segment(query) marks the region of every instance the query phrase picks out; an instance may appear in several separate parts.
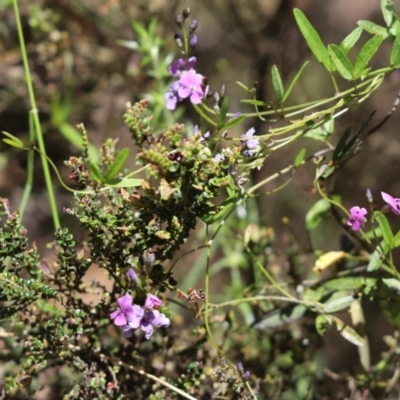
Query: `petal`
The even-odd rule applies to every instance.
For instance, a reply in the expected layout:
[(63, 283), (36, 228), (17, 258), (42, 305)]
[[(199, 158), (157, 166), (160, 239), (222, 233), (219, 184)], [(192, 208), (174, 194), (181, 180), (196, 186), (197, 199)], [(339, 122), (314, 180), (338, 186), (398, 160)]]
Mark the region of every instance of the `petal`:
[(128, 325), (124, 327), (123, 332), (124, 336), (127, 338), (131, 337), (133, 333), (133, 329)]
[(156, 296), (151, 294), (148, 294), (145, 302), (144, 307), (148, 309), (161, 306), (162, 305), (162, 301)]
[(358, 231), (359, 230), (361, 226), (360, 227), (360, 223), (357, 219), (356, 222), (355, 220), (352, 226), (352, 230), (354, 231)]
[(116, 310), (110, 314), (110, 319), (114, 320), (114, 319), (122, 312), (118, 309)]
[(202, 96), (197, 92), (195, 91), (191, 94), (190, 99), (191, 103), (194, 104), (200, 104), (202, 99)]
[(121, 312), (114, 320), (114, 324), (117, 326), (123, 326), (127, 324), (127, 320), (124, 314)]
[(394, 198), (390, 195), (384, 192), (381, 192), (382, 197), (384, 201), (390, 205), (393, 205), (394, 201)]
[(125, 309), (128, 309), (132, 307), (132, 297), (128, 294), (126, 294), (118, 299), (117, 298), (117, 302), (122, 311), (125, 311)]
[(152, 325), (151, 324), (145, 325), (142, 324), (141, 329), (145, 334), (146, 339), (149, 339), (152, 335), (154, 331), (154, 329)]
[(178, 90), (178, 94), (180, 98), (184, 99), (190, 96), (191, 95), (191, 91), (190, 88), (181, 86)]
[(170, 320), (164, 314), (160, 313), (159, 314), (157, 317), (156, 315), (153, 321), (152, 320), (152, 325), (156, 327), (166, 327), (170, 325)]

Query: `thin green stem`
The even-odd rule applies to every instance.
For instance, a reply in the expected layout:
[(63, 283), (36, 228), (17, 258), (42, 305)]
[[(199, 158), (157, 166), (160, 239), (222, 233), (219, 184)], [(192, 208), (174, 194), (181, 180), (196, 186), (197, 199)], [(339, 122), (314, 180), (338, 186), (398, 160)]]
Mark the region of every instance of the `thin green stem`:
[(41, 158), (43, 171), (46, 184), (53, 221), (55, 229), (59, 229), (60, 225), (58, 212), (53, 188), (49, 168), (45, 154), (46, 154), (43, 138), (34, 92), (27, 54), (18, 5), (18, 0), (13, 0), (14, 11), (15, 15), (19, 40), (25, 73), (26, 81), (31, 107), (30, 113), (32, 114), (34, 132), (41, 152)]

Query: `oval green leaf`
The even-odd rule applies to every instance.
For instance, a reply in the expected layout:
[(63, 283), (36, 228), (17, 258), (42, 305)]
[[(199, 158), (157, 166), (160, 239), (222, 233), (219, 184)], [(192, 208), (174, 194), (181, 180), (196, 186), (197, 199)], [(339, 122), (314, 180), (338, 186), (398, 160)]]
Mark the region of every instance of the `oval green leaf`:
[(385, 215), (383, 214), (379, 214), (376, 218), (379, 224), (382, 234), (384, 240), (390, 249), (393, 249), (395, 246), (395, 242), (392, 230), (391, 229), (390, 225)]
[(398, 34), (395, 39), (393, 43), (392, 49), (390, 55), (390, 61), (391, 65), (396, 67), (400, 66), (400, 34)]
[(355, 29), (340, 43), (339, 48), (341, 49), (343, 53), (347, 55), (347, 54), (352, 47), (353, 47), (360, 37), (363, 30), (361, 27), (358, 27)]
[(358, 78), (363, 75), (365, 69), (368, 63), (374, 55), (379, 48), (383, 40), (382, 36), (377, 35), (372, 38), (365, 43), (357, 57), (354, 67), (354, 78)]
[(332, 44), (328, 46), (329, 54), (339, 73), (344, 79), (351, 80), (353, 77), (353, 69), (352, 65), (350, 61), (342, 50), (337, 46)]
[(282, 102), (284, 97), (284, 90), (280, 74), (277, 66), (273, 65), (271, 69), (272, 79), (272, 83), (276, 98), (278, 105), (282, 106)]

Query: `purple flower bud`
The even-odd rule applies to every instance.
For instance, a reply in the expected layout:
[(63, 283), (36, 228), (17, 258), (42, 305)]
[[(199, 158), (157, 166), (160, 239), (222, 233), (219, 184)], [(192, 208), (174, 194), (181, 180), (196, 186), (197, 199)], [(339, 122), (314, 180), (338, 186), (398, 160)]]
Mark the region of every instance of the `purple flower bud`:
[(183, 19), (181, 15), (177, 15), (175, 21), (178, 27), (181, 28), (182, 28), (183, 24)]
[(144, 308), (148, 309), (152, 309), (152, 308), (161, 306), (162, 305), (162, 301), (156, 296), (151, 294), (148, 294), (144, 305)]
[(249, 371), (246, 371), (243, 376), (243, 379), (247, 381), (248, 380), (250, 379), (250, 375), (251, 375)]
[(198, 26), (198, 22), (197, 20), (193, 20), (190, 25), (189, 28), (189, 33), (190, 35), (196, 30)]
[(367, 189), (366, 192), (367, 201), (370, 203), (373, 203), (373, 197), (370, 189)]
[(127, 275), (128, 279), (132, 280), (133, 281), (137, 284), (139, 284), (141, 283), (140, 279), (137, 274), (133, 269), (134, 268), (129, 268)]
[(179, 34), (175, 34), (174, 36), (174, 40), (178, 48), (182, 49), (183, 47), (183, 42)]
[(241, 374), (243, 374), (244, 370), (242, 363), (239, 362), (236, 367), (237, 367), (238, 372)]
[(189, 42), (189, 44), (192, 49), (196, 47), (198, 41), (197, 36), (198, 35), (193, 35)]

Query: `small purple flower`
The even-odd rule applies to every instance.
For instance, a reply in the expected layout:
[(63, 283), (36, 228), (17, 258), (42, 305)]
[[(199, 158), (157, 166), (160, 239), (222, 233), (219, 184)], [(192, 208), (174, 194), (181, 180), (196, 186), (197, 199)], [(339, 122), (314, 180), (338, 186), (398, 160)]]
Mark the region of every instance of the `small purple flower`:
[(198, 35), (193, 35), (189, 42), (189, 44), (192, 49), (196, 47), (198, 41), (197, 36)]
[(249, 380), (251, 375), (249, 371), (246, 371), (243, 376), (243, 379), (247, 381), (248, 380)]
[(200, 104), (205, 94), (202, 89), (203, 77), (201, 74), (196, 73), (196, 71), (192, 69), (188, 71), (183, 71), (179, 81), (177, 82), (179, 83), (178, 96), (183, 99), (190, 97), (190, 101), (194, 104)]
[(224, 160), (224, 155), (220, 153), (218, 153), (218, 155), (217, 153), (213, 159), (216, 163), (219, 163)]
[(157, 296), (150, 294), (149, 293), (146, 299), (144, 307), (148, 309), (155, 308), (153, 307), (158, 307), (162, 305), (162, 302)]
[(360, 208), (359, 206), (355, 206), (350, 209), (350, 216), (347, 222), (347, 225), (351, 226), (351, 227), (353, 231), (357, 231), (361, 229), (365, 222), (365, 215), (367, 214), (367, 210), (364, 208)]
[(186, 70), (187, 71), (194, 68), (195, 65), (197, 60), (196, 57), (192, 56), (188, 60), (181, 58), (175, 61), (169, 66), (168, 71), (173, 77), (178, 77), (181, 73), (181, 72)]
[(132, 303), (132, 298), (128, 293), (118, 299), (117, 302), (120, 308), (110, 314), (110, 317), (113, 321), (116, 326), (122, 326), (127, 325), (129, 321), (133, 318), (134, 314)]
[(179, 84), (178, 82), (174, 82), (170, 87), (170, 91), (164, 94), (164, 96), (166, 100), (166, 108), (169, 110), (174, 110), (176, 107), (177, 102), (181, 100), (178, 95)]
[(387, 207), (397, 215), (400, 215), (400, 198), (395, 198), (388, 194), (384, 192), (381, 192), (382, 198), (387, 204), (386, 208)]
[(246, 156), (252, 156), (258, 152), (259, 148), (259, 139), (253, 137), (255, 130), (252, 126), (245, 134), (241, 136), (245, 149), (242, 153)]

